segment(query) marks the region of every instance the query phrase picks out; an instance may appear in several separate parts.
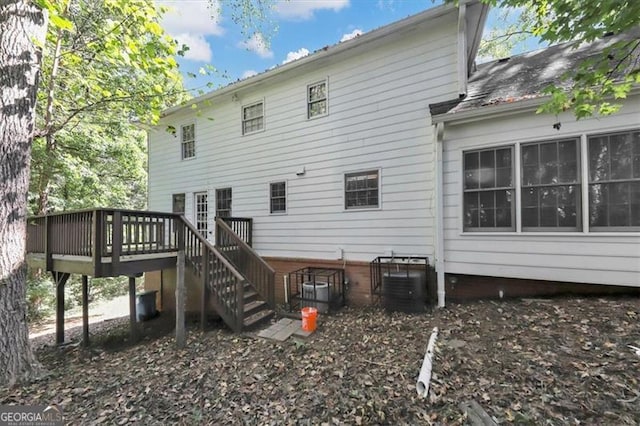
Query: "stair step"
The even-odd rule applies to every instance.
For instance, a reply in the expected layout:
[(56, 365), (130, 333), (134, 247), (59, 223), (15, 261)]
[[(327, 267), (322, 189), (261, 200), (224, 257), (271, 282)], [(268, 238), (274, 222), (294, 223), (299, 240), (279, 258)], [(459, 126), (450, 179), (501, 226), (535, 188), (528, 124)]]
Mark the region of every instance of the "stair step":
[(244, 302), (246, 306), (249, 302), (251, 302), (258, 299), (258, 293), (252, 289), (245, 289), (244, 296)]
[(265, 301), (259, 300), (254, 300), (244, 305), (244, 316), (245, 318), (250, 316), (259, 311), (264, 309), (267, 305)]
[(274, 310), (268, 309), (264, 309), (250, 316), (244, 318), (243, 325), (244, 329), (250, 329), (255, 327), (271, 319), (275, 314)]

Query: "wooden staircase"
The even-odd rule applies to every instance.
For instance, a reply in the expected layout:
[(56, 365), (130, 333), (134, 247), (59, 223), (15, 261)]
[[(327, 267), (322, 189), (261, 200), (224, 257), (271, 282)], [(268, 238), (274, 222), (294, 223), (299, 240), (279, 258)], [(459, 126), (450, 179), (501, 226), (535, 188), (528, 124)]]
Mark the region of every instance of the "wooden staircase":
[(231, 227), (228, 222), (233, 223), (234, 218), (216, 218), (216, 246), (213, 245), (201, 235), (187, 219), (181, 216), (184, 227), (185, 262), (197, 279), (202, 290), (201, 297), (201, 323), (204, 328), (209, 301), (228, 326), (237, 332), (252, 328), (273, 317), (275, 308), (274, 299), (275, 272)]
[(58, 274), (76, 274), (98, 277), (126, 275), (131, 277), (146, 272), (175, 267), (179, 252), (184, 250), (185, 276), (201, 289), (201, 322), (204, 327), (210, 304), (230, 328), (237, 332), (251, 328), (273, 316), (275, 305), (275, 271), (251, 248), (252, 220), (244, 218), (216, 218), (216, 244), (209, 243), (184, 216), (168, 213), (112, 209), (90, 209), (28, 218), (27, 259), (31, 266)]

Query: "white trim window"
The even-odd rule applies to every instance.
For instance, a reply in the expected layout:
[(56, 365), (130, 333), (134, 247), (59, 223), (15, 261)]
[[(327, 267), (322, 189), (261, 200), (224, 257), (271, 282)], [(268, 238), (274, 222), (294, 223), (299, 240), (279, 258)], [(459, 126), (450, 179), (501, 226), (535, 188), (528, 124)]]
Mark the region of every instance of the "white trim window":
[(181, 126), (181, 159), (184, 160), (188, 159), (195, 158), (195, 123), (184, 125)]
[(521, 163), (522, 177), (521, 188), (522, 230), (527, 231), (576, 231), (581, 230), (581, 200), (579, 139), (574, 138), (554, 141), (548, 141), (523, 144), (521, 148)]
[(185, 199), (186, 201), (185, 193), (179, 193), (177, 194), (173, 194), (172, 197), (172, 212), (178, 214), (185, 214)]
[(194, 193), (195, 211), (195, 222), (196, 228), (203, 236), (207, 237), (208, 229), (208, 192), (198, 192)]
[(589, 186), (589, 225), (591, 231), (640, 231), (640, 131), (634, 131), (588, 136)]
[[(528, 143), (517, 143), (511, 146), (467, 151), (463, 151), (463, 231), (515, 231), (516, 209), (520, 209), (521, 230), (525, 232), (537, 231), (568, 232), (640, 232), (640, 130), (590, 135), (583, 135), (583, 145), (580, 138), (567, 138)], [(520, 170), (520, 199), (516, 202), (512, 175), (514, 170)], [(519, 158), (515, 158), (513, 152), (518, 147), (520, 154)], [(587, 154), (580, 151), (586, 148)], [(588, 227), (583, 223), (588, 220)]]
[(232, 211), (232, 188), (223, 188), (219, 189), (216, 189), (216, 217), (231, 217)]
[(286, 213), (286, 181), (276, 182), (270, 183), (270, 213)]
[(379, 170), (368, 170), (359, 172), (345, 173), (345, 209), (377, 208), (380, 206), (379, 187)]
[(515, 231), (515, 191), (513, 175), (513, 146), (502, 147), (464, 152), (463, 216), (464, 231)]
[(308, 85), (307, 90), (307, 107), (308, 119), (324, 116), (328, 114), (328, 101), (327, 80), (321, 81)]
[(264, 101), (260, 101), (249, 105), (242, 107), (242, 134), (244, 135), (257, 132), (264, 130)]

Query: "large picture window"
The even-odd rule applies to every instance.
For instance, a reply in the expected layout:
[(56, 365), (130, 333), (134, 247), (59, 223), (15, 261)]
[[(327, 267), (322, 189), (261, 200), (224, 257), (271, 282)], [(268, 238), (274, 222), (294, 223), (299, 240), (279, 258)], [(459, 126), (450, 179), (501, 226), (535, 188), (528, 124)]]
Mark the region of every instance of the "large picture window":
[(613, 134), (592, 136), (588, 138), (589, 178), (589, 225), (591, 230), (640, 230), (640, 130)]
[(233, 189), (229, 188), (216, 189), (216, 217), (231, 217), (232, 199), (232, 190)]
[(345, 174), (345, 209), (371, 208), (375, 208), (379, 207), (379, 171), (376, 170), (362, 172), (350, 173)]
[(513, 160), (513, 147), (503, 147), (501, 148), (464, 152), (464, 231), (485, 230), (515, 230), (514, 209), (514, 191), (512, 166)]
[(581, 224), (580, 219), (580, 200), (579, 141), (575, 139), (525, 144), (521, 146), (522, 193), (522, 230), (578, 230)]
[(244, 135), (260, 131), (264, 129), (264, 102), (259, 102), (254, 104), (242, 107), (242, 134)]

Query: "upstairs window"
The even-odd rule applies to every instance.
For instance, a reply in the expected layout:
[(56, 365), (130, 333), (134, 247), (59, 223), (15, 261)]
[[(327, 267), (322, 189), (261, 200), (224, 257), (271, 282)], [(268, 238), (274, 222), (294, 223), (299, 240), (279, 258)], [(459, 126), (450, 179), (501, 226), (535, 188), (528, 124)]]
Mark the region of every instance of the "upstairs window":
[(512, 164), (513, 164), (513, 147), (499, 148), (464, 152), (464, 231), (502, 231), (515, 229), (514, 188)]
[(229, 188), (216, 189), (216, 217), (231, 217), (232, 194), (232, 190), (233, 189)]
[(368, 171), (345, 174), (345, 209), (375, 208), (379, 207), (379, 170)]
[(193, 158), (195, 157), (195, 124), (189, 124), (181, 126), (181, 157), (183, 160)]
[(326, 80), (308, 86), (307, 92), (308, 114), (308, 119), (312, 118), (327, 115), (327, 85)]
[(283, 182), (275, 182), (270, 184), (270, 213), (286, 213), (286, 182), (282, 181)]
[(595, 230), (613, 231), (618, 230), (632, 231), (640, 230), (640, 131), (634, 131), (594, 136), (588, 137), (589, 185), (589, 223), (590, 229)]
[(564, 140), (525, 144), (521, 148), (522, 180), (522, 230), (534, 230), (575, 231), (581, 229), (580, 210), (581, 200), (579, 140), (575, 139)]
[(264, 129), (264, 102), (259, 102), (254, 104), (242, 107), (242, 134), (244, 135), (260, 131)]

